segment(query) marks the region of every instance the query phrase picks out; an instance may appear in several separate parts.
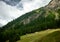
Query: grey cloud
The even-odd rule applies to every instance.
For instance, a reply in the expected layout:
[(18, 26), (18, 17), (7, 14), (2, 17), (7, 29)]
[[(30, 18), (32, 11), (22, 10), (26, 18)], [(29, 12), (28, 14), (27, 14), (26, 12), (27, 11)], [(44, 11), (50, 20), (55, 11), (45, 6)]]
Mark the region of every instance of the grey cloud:
[(34, 0), (21, 0), (16, 6), (18, 9), (23, 10), (24, 6), (23, 8), (23, 3), (26, 2), (30, 2)]
[(21, 2), (19, 2), (16, 6), (18, 9), (23, 10), (23, 3)]
[(8, 4), (12, 6), (14, 6), (18, 4), (21, 0), (0, 0), (3, 1)]
[(0, 27), (2, 27), (3, 26), (0, 22)]
[(30, 2), (35, 0), (20, 0), (23, 2)]
[(0, 8), (0, 19), (10, 20), (8, 19), (12, 17), (8, 16), (10, 15), (5, 13), (6, 9), (5, 11)]

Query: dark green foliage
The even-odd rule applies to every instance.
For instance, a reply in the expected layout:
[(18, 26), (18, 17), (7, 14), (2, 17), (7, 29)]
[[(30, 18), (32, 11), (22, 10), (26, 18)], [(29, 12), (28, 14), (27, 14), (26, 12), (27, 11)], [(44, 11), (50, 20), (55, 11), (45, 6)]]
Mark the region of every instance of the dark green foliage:
[(60, 15), (60, 9), (59, 9), (57, 11)]
[(58, 8), (57, 13), (59, 13), (59, 17), (58, 15), (59, 19), (57, 21), (57, 26), (60, 27), (60, 8), (59, 10)]
[[(32, 33), (38, 31), (49, 29), (58, 28), (60, 25), (60, 21), (59, 23), (60, 19), (60, 13), (59, 15), (59, 19), (57, 20), (55, 20), (55, 15), (50, 9), (48, 12), (47, 18), (46, 16), (45, 18), (46, 12), (42, 7), (41, 9), (35, 10), (31, 12), (27, 13), (24, 15), (20, 17), (15, 20), (13, 20), (13, 21), (8, 23), (8, 24), (3, 27), (1, 28), (3, 29), (0, 29), (1, 30), (0, 33), (0, 42), (6, 42), (4, 41), (9, 40), (9, 42), (15, 42), (20, 39), (19, 35), (20, 36), (24, 35), (28, 33)], [(28, 18), (29, 17), (35, 15), (33, 14), (38, 14), (36, 15), (40, 14), (38, 18), (34, 19), (34, 20), (29, 22), (29, 23), (24, 25), (22, 21), (21, 23), (21, 21)], [(34, 16), (34, 18), (35, 18), (35, 17)], [(31, 18), (31, 20), (32, 20), (32, 19)]]

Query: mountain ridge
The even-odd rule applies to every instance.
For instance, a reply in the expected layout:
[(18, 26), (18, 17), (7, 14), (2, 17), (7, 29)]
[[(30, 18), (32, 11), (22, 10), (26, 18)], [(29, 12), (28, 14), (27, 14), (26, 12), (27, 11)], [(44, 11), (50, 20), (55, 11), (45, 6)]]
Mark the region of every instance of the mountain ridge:
[[(2, 27), (1, 31), (2, 31), (0, 35), (2, 35), (0, 37), (2, 41), (0, 42), (4, 41), (3, 42), (7, 40), (9, 40), (9, 42), (14, 42), (20, 39), (20, 36), (27, 34), (36, 32), (48, 29), (53, 29), (60, 28), (60, 7), (59, 3), (60, 5), (60, 0), (55, 1), (57, 0), (53, 0), (46, 6), (38, 9), (25, 14), (24, 15), (20, 17), (15, 20), (14, 20), (3, 27)], [(56, 2), (52, 4), (52, 5), (51, 7), (50, 3), (54, 2)], [(54, 8), (53, 6), (54, 4)], [(57, 4), (57, 8), (56, 6)], [(8, 38), (7, 36), (8, 34)], [(5, 40), (5, 38), (6, 38), (6, 39)]]
[[(17, 22), (21, 20), (21, 22), (23, 22), (25, 24), (25, 21), (27, 21), (28, 24), (30, 20), (29, 19), (32, 19), (33, 17), (39, 16), (39, 14), (42, 14), (44, 10), (45, 11), (47, 13), (46, 11), (51, 11), (53, 9), (53, 11), (57, 8), (59, 9), (60, 5), (59, 4), (60, 4), (60, 1), (58, 0), (56, 1), (56, 0), (51, 0), (51, 2), (47, 6), (41, 8), (30, 12), (32, 11), (21, 16), (21, 17), (19, 17), (16, 20), (18, 20)], [(55, 4), (55, 6), (53, 7), (54, 3), (52, 4), (52, 2), (55, 2), (56, 3), (58, 2), (59, 4)], [(34, 14), (32, 12), (35, 12), (35, 16), (33, 15), (31, 17), (29, 17), (31, 14)], [(26, 17), (24, 15), (28, 16), (26, 18), (28, 17), (28, 19), (22, 19)], [(38, 14), (38, 12), (42, 11), (41, 13)], [(52, 4), (51, 6), (50, 4)], [(30, 15), (29, 14), (30, 13)], [(23, 17), (21, 18), (21, 17)], [(58, 5), (58, 6), (57, 6)], [(57, 6), (57, 7), (56, 6)], [(56, 7), (56, 8), (55, 8)], [(54, 8), (55, 8), (55, 9)], [(45, 11), (46, 10), (46, 11)], [(37, 13), (37, 14), (36, 14)], [(38, 18), (38, 17), (37, 17)], [(20, 18), (20, 19), (19, 18)], [(19, 20), (18, 19), (19, 19)], [(15, 21), (15, 20), (14, 20)], [(8, 23), (9, 24), (9, 23)]]

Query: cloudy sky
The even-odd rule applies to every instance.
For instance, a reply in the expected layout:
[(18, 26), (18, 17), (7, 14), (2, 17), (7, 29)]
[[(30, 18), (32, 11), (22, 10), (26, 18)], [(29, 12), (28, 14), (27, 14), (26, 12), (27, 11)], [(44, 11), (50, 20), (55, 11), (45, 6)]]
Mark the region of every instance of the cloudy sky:
[(1, 0), (0, 3), (0, 26), (3, 25), (4, 25), (13, 20), (14, 19), (15, 19), (24, 14), (31, 11), (39, 8), (44, 6), (48, 4), (51, 0)]

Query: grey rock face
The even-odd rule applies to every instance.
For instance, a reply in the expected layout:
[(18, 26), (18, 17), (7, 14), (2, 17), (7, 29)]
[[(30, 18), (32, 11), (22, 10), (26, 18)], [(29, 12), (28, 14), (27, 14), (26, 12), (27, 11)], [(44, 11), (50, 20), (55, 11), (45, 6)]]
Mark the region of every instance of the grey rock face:
[(59, 7), (60, 7), (60, 0), (51, 0), (51, 2), (45, 7), (51, 9), (55, 9)]

